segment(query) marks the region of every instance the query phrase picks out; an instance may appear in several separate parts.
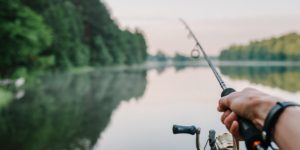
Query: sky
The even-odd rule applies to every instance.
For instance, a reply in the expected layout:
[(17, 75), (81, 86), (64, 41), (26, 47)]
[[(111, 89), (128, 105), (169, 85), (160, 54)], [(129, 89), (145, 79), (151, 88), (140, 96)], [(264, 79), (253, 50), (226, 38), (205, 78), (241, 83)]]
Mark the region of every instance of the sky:
[(137, 28), (141, 29), (145, 35), (149, 49), (149, 53), (154, 54), (160, 50), (171, 55), (178, 53), (189, 55), (191, 50), (195, 44), (192, 40), (187, 38), (187, 31), (177, 19), (182, 18), (191, 26), (200, 42), (209, 54), (215, 56), (219, 54), (221, 50), (233, 44), (246, 44), (251, 41), (264, 39), (274, 36), (279, 36), (289, 32), (296, 32), (300, 33), (300, 0), (209, 0), (103, 0), (106, 4), (111, 12), (112, 16), (123, 29), (128, 28), (132, 29)]

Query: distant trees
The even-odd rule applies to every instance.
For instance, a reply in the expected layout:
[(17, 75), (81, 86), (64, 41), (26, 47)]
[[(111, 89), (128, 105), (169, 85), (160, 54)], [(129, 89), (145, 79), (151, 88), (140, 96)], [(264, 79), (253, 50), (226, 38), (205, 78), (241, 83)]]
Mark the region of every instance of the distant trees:
[[(85, 66), (103, 66), (119, 64), (139, 64), (144, 62), (147, 56), (147, 46), (143, 35), (141, 31), (137, 30), (133, 32), (129, 30), (121, 30), (111, 17), (109, 12), (103, 2), (98, 0), (13, 0), (8, 1), (1, 1), (0, 6), (1, 10), (0, 15), (0, 42), (1, 46), (0, 71), (0, 76), (5, 76), (9, 75), (14, 71), (21, 67), (27, 70), (36, 69), (40, 64), (43, 68), (52, 67), (65, 68)], [(7, 68), (11, 68), (9, 72)]]
[(219, 59), (224, 60), (278, 60), (283, 61), (287, 60), (292, 61), (300, 60), (300, 35), (296, 33), (290, 33), (288, 34), (287, 34), (277, 38), (273, 38), (260, 41), (254, 41), (247, 45), (234, 45), (222, 51), (219, 57)]
[(165, 62), (168, 61), (170, 58), (170, 56), (167, 56), (163, 51), (159, 50), (158, 51), (157, 53), (153, 55), (149, 55), (148, 57), (148, 61)]
[(175, 61), (181, 62), (186, 61), (191, 61), (192, 60), (191, 57), (186, 56), (179, 53), (176, 53), (173, 59)]
[(162, 51), (158, 51), (155, 56), (157, 60), (158, 61), (162, 61), (160, 62), (167, 61), (168, 60), (168, 56), (164, 53)]
[(156, 54), (154, 55), (149, 55), (148, 57), (148, 61), (167, 62), (165, 61), (181, 62), (188, 61), (192, 61), (193, 59), (188, 56), (178, 53), (175, 54), (175, 56), (171, 56), (166, 54), (161, 50), (158, 50)]

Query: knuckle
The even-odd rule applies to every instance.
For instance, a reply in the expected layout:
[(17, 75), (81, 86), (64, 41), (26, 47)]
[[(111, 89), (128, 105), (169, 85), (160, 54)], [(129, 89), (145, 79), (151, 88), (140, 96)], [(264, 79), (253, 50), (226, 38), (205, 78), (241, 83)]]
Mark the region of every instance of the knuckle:
[(227, 127), (230, 127), (231, 123), (230, 124), (230, 120), (227, 116), (227, 118), (225, 118), (224, 123)]
[(221, 97), (219, 101), (219, 103), (223, 102), (225, 99), (225, 97)]
[(250, 87), (246, 87), (248, 88), (243, 89), (243, 92), (249, 92), (254, 90), (254, 89)]
[(254, 101), (256, 99), (256, 95), (251, 94), (247, 96), (248, 98), (248, 100)]
[(224, 124), (224, 118), (223, 115), (220, 119), (223, 124)]
[(232, 125), (229, 131), (231, 132), (229, 133), (235, 134), (235, 129)]

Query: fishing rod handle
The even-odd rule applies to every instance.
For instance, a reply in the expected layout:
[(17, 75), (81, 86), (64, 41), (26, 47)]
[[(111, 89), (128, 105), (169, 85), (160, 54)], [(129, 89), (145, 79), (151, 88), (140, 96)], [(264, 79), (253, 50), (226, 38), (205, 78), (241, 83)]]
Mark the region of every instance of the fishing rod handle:
[(197, 128), (194, 126), (187, 126), (177, 125), (173, 125), (173, 134), (189, 134), (193, 135), (197, 133)]
[[(261, 131), (257, 129), (253, 123), (249, 120), (243, 118), (239, 116), (238, 115), (239, 130), (240, 134), (244, 137), (246, 146), (248, 150), (251, 150), (256, 149), (256, 145), (258, 144), (262, 144), (263, 139), (262, 136)], [(222, 97), (226, 96), (237, 91), (232, 88), (226, 88), (226, 89), (222, 91), (221, 96)]]

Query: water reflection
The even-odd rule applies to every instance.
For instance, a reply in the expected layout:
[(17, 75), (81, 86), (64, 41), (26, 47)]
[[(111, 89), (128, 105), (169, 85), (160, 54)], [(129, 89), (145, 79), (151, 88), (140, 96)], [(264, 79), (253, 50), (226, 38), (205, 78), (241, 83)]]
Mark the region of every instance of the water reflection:
[(6, 107), (1, 109), (0, 114), (0, 145), (1, 149), (20, 150), (63, 149), (90, 149), (95, 144), (101, 133), (109, 123), (113, 111), (119, 105), (121, 101), (141, 97), (144, 93), (147, 84), (145, 71), (114, 71), (106, 72), (101, 71), (92, 73), (76, 74), (64, 74), (46, 75), (33, 82), (29, 83), (25, 89), (26, 95), (20, 100), (14, 100)]
[[(209, 129), (215, 129), (219, 134), (227, 131), (219, 121), (220, 113), (216, 109), (220, 93), (220, 88), (210, 69), (202, 66), (193, 66), (177, 65), (169, 68), (162, 68), (154, 70), (98, 71), (77, 74), (63, 73), (44, 75), (35, 80), (26, 82), (24, 97), (18, 100), (14, 100), (0, 109), (0, 149), (19, 150), (36, 150), (47, 149), (51, 150), (70, 149), (85, 149), (104, 150), (127, 149), (137, 150), (168, 149), (194, 149), (194, 136), (173, 136), (170, 129), (174, 123), (190, 125), (198, 125), (203, 129), (201, 143), (205, 142)], [(239, 90), (250, 85), (263, 91), (268, 90), (272, 94), (278, 93), (283, 97), (288, 97), (298, 100), (299, 94), (279, 92), (272, 88), (261, 87), (242, 82), (233, 82), (232, 79), (244, 80), (279, 88), (293, 92), (300, 91), (300, 85), (295, 80), (300, 77), (300, 68), (282, 67), (221, 67), (220, 69), (223, 74), (232, 78), (225, 83)]]
[(252, 83), (260, 84), (272, 87), (276, 87), (290, 92), (296, 92), (300, 91), (300, 83), (298, 80), (300, 77), (300, 67), (253, 67), (255, 66), (250, 67), (224, 66), (219, 68), (221, 69), (222, 74), (229, 76), (231, 79), (248, 80)]

